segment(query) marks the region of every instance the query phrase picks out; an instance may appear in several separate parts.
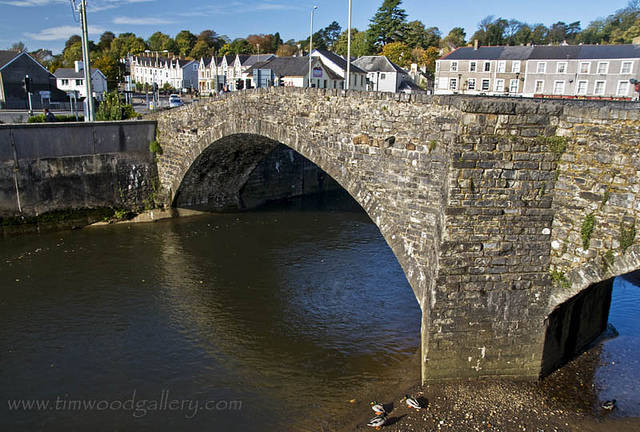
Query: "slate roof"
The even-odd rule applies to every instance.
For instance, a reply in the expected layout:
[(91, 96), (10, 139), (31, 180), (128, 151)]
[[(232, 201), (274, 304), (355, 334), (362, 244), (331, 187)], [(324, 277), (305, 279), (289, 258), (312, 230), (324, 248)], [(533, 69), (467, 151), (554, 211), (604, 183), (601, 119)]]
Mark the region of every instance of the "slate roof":
[[(287, 76), (303, 77), (307, 75), (309, 71), (309, 57), (305, 56), (306, 57), (275, 57), (269, 61), (257, 63), (246, 72), (250, 73), (255, 69), (271, 69), (275, 75), (280, 77)], [(322, 64), (325, 70), (331, 79), (338, 80), (342, 80), (343, 78), (336, 74), (323, 64), (319, 58), (315, 64), (319, 63)]]
[(275, 58), (275, 54), (263, 54), (259, 55), (254, 55), (248, 56), (248, 57), (244, 62), (240, 61), (243, 66), (247, 66), (249, 67), (254, 65), (259, 62), (265, 62)]
[(458, 49), (441, 58), (441, 60), (517, 60), (572, 59), (609, 59), (640, 58), (640, 46), (628, 44), (626, 45), (586, 45), (544, 46), (512, 46), (480, 47), (476, 50), (472, 47), (466, 47)]
[(0, 68), (4, 67), (4, 66), (20, 54), (22, 53), (20, 52), (4, 50), (0, 50)]
[(405, 73), (407, 72), (399, 66), (392, 62), (385, 56), (364, 56), (355, 60), (354, 62), (359, 68), (363, 69), (368, 72), (386, 72), (390, 73), (394, 72)]
[[(74, 68), (58, 68), (54, 73), (55, 78), (72, 79), (84, 79), (84, 70), (79, 71), (81, 72), (76, 72)], [(92, 75), (96, 71), (102, 72), (95, 68), (91, 68)]]
[[(332, 52), (325, 50), (314, 50), (314, 52), (317, 52), (322, 55), (342, 69), (346, 71), (347, 63), (346, 59)], [(351, 72), (361, 73), (366, 74), (366, 72), (354, 64), (353, 60), (351, 63)]]

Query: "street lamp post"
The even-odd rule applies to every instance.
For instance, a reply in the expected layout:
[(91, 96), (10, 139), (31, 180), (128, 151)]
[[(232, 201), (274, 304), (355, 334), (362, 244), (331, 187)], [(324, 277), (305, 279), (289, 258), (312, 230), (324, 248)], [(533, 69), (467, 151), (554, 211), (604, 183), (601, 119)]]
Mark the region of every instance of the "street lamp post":
[(312, 87), (311, 81), (312, 75), (312, 56), (311, 56), (313, 44), (313, 25), (314, 13), (317, 8), (318, 10), (318, 6), (314, 6), (312, 9), (311, 14), (311, 25), (310, 36), (309, 57), (309, 68), (308, 87)]
[(94, 121), (95, 117), (93, 100), (91, 76), (91, 70), (89, 54), (88, 39), (88, 33), (86, 11), (86, 0), (82, 0), (80, 7), (82, 26), (82, 49), (84, 69), (84, 75), (86, 91), (87, 94), (85, 99), (87, 115), (84, 121)]
[(352, 5), (352, 1), (350, 0), (348, 2), (348, 40), (347, 59), (346, 82), (345, 90), (349, 90), (350, 86), (350, 74), (351, 52), (351, 27)]

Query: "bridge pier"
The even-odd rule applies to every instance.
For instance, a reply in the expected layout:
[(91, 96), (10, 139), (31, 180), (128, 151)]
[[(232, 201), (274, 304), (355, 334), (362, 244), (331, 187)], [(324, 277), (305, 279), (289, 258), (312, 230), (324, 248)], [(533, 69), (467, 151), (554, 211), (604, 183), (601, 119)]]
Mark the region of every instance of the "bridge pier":
[[(356, 199), (380, 230), (402, 266), (422, 310), (422, 381), (493, 376), (537, 379), (543, 372), (543, 355), (550, 314), (594, 283), (640, 268), (640, 255), (635, 238), (635, 222), (640, 216), (640, 160), (637, 156), (640, 132), (640, 113), (635, 105), (598, 102), (519, 100), (503, 98), (434, 97), (286, 88), (240, 92), (156, 115), (158, 122), (158, 139), (165, 151), (158, 164), (161, 185), (173, 195), (199, 166), (222, 181), (242, 188), (264, 154), (238, 143), (239, 138), (285, 145), (320, 167)], [(240, 146), (234, 164), (220, 164), (221, 158), (201, 157), (233, 143)]]

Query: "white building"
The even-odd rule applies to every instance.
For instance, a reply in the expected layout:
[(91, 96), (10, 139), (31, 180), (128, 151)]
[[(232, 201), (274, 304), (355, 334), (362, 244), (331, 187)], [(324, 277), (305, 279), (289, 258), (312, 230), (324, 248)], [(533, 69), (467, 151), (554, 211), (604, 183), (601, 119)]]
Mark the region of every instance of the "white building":
[[(323, 64), (336, 74), (340, 76), (344, 80), (346, 75), (347, 63), (346, 59), (332, 52), (324, 50), (314, 50), (311, 54), (311, 56), (320, 58)], [(367, 72), (356, 66), (352, 61), (350, 70), (351, 80), (349, 87), (352, 90), (367, 91)]]
[(436, 61), (436, 72), (435, 93), (526, 97), (637, 100), (638, 94), (635, 84), (640, 78), (640, 44), (635, 43), (624, 45), (606, 45), (481, 47), (477, 46), (461, 48)]
[(411, 81), (408, 72), (389, 60), (386, 56), (363, 56), (352, 62), (367, 73), (367, 77), (369, 82), (368, 86), (368, 90), (372, 91), (387, 92), (391, 92), (396, 93), (411, 86), (406, 83)]
[[(84, 72), (84, 66), (82, 61), (75, 61), (74, 68), (63, 68), (57, 69), (54, 73), (56, 80), (56, 85), (59, 90), (67, 92), (76, 91), (79, 98), (86, 98), (86, 90)], [(91, 73), (91, 81), (94, 98), (102, 101), (104, 93), (108, 92), (107, 85), (107, 81), (105, 75), (98, 69), (92, 68)]]
[(311, 62), (311, 79), (309, 76), (309, 57), (276, 57), (266, 62), (257, 63), (246, 72), (254, 77), (258, 73), (261, 75), (260, 82), (254, 82), (255, 87), (281, 86), (290, 87), (309, 87), (310, 82), (312, 87), (338, 89), (342, 88), (344, 81), (342, 77), (335, 73), (317, 57), (312, 57)]
[(128, 60), (130, 67), (131, 78), (133, 82), (138, 83), (151, 85), (155, 83), (161, 88), (166, 84), (178, 90), (183, 91), (198, 89), (198, 72), (199, 62), (195, 60), (186, 60), (178, 58), (168, 58), (157, 55), (155, 56), (131, 56)]

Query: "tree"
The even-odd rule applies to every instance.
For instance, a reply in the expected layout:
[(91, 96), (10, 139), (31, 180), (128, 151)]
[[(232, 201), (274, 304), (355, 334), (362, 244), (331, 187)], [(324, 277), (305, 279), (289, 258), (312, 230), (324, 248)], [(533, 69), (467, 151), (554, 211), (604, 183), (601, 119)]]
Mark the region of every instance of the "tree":
[(72, 45), (76, 43), (80, 43), (83, 41), (82, 40), (81, 36), (77, 35), (71, 35), (65, 43), (65, 47), (63, 51), (70, 47)]
[(212, 52), (214, 51), (218, 51), (223, 44), (225, 43), (215, 31), (211, 30), (204, 30), (197, 36), (196, 44), (201, 41), (205, 42)]
[(98, 121), (105, 121), (122, 120), (138, 116), (137, 115), (131, 105), (125, 104), (115, 89), (114, 91), (105, 95), (105, 99), (101, 102), (96, 111), (95, 118)]
[[(359, 57), (374, 54), (370, 49), (370, 45), (367, 40), (367, 32), (362, 31), (352, 28), (351, 31), (351, 57)], [(345, 30), (340, 36), (340, 37), (334, 46), (334, 51), (338, 54), (346, 57), (348, 49), (348, 32)]]
[(537, 24), (533, 29), (531, 36), (531, 43), (538, 45), (543, 45), (547, 43), (548, 29), (545, 25), (541, 24)]
[(409, 46), (402, 42), (392, 42), (384, 46), (381, 54), (387, 57), (388, 59), (402, 67), (407, 67), (411, 64), (412, 58), (412, 54), (411, 50)]
[(383, 46), (392, 42), (403, 39), (405, 31), (407, 14), (405, 10), (399, 7), (403, 0), (385, 0), (374, 16), (370, 21), (371, 23), (368, 30), (369, 36), (369, 40), (377, 47)]
[(178, 49), (179, 54), (182, 56), (187, 56), (191, 51), (195, 45), (196, 41), (196, 36), (191, 33), (190, 31), (186, 30), (182, 30), (176, 35), (175, 39)]
[(528, 44), (532, 42), (532, 32), (531, 27), (527, 24), (522, 24), (517, 31), (513, 37), (513, 45), (524, 45)]
[(319, 32), (324, 40), (328, 47), (332, 48), (338, 40), (341, 34), (342, 29), (338, 22), (334, 21)]
[(441, 34), (437, 27), (433, 27), (426, 29), (423, 23), (419, 21), (411, 21), (406, 25), (403, 43), (404, 42), (412, 48), (420, 47), (425, 48), (432, 46), (437, 46), (440, 44)]
[(485, 44), (492, 46), (505, 45), (505, 31), (508, 26), (508, 21), (501, 18), (491, 23), (487, 28), (486, 33), (486, 37)]
[(147, 45), (151, 51), (166, 51), (176, 54), (179, 52), (178, 47), (175, 41), (168, 35), (161, 32), (156, 32), (151, 35), (147, 41)]
[(110, 31), (105, 31), (101, 36), (98, 45), (98, 49), (103, 52), (109, 50), (112, 42), (116, 37), (114, 33)]
[(73, 67), (75, 62), (76, 61), (80, 61), (83, 59), (82, 52), (82, 42), (77, 42), (67, 47), (63, 52), (63, 63), (64, 67)]
[(229, 44), (230, 49), (232, 54), (251, 54), (254, 49), (247, 39), (237, 38)]
[(10, 51), (12, 51), (21, 52), (26, 50), (26, 48), (25, 44), (21, 41), (14, 43), (11, 46)]
[(213, 54), (213, 49), (208, 45), (206, 41), (202, 40), (198, 40), (193, 48), (189, 54), (189, 56), (195, 59), (199, 59)]
[(440, 58), (440, 54), (439, 50), (435, 47), (428, 47), (425, 53), (425, 66), (432, 77), (435, 73), (436, 60)]
[(446, 54), (447, 53), (459, 47), (466, 45), (465, 36), (466, 38), (466, 33), (464, 29), (460, 27), (454, 27), (444, 39), (442, 40), (441, 45)]
[(297, 47), (289, 45), (290, 44), (281, 44), (276, 52), (277, 57), (289, 57), (294, 55), (297, 51)]
[(128, 54), (135, 55), (144, 52), (147, 48), (145, 41), (132, 33), (123, 33), (118, 35), (118, 37), (111, 42), (111, 52), (115, 57), (120, 58), (127, 56)]
[(118, 84), (121, 80), (120, 68), (120, 64), (117, 59), (112, 56), (107, 54), (104, 54), (94, 60), (92, 58), (92, 67), (98, 69), (106, 76), (108, 89), (116, 89)]

